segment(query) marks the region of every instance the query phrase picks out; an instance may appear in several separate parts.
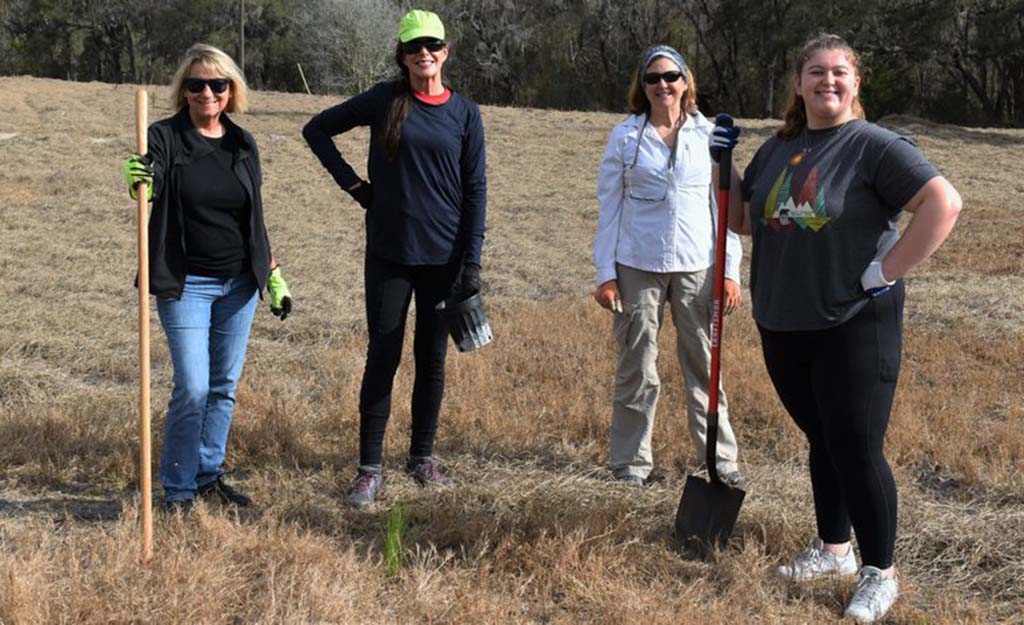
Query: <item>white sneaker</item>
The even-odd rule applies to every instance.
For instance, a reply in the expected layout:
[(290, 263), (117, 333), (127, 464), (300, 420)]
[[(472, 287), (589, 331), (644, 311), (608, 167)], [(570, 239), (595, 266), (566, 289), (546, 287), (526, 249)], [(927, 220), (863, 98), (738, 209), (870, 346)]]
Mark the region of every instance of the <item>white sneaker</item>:
[(797, 582), (806, 582), (834, 575), (851, 575), (857, 572), (857, 565), (855, 556), (851, 545), (846, 554), (839, 556), (824, 550), (824, 543), (819, 537), (815, 537), (810, 545), (794, 559), (793, 563), (778, 566), (776, 570), (778, 575), (790, 581)]
[(845, 612), (844, 617), (853, 619), (860, 623), (872, 623), (884, 616), (890, 608), (898, 595), (898, 583), (895, 576), (888, 578), (884, 577), (881, 570), (872, 566), (865, 566), (859, 571), (860, 579), (850, 603)]

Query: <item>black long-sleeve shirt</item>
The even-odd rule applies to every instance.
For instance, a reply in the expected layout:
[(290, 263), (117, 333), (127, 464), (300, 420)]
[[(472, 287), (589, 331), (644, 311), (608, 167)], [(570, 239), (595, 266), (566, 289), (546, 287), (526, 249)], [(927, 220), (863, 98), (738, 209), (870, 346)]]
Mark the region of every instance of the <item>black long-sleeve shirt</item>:
[(303, 130), (303, 135), (312, 150), (342, 188), (349, 189), (361, 180), (338, 151), (331, 138), (357, 126), (371, 126), (371, 142), (367, 167), (374, 198), (366, 216), (368, 251), (376, 256), (405, 265), (437, 265), (460, 261), (480, 264), (485, 227), (486, 191), (484, 133), (478, 106), (454, 92), (445, 104), (431, 105), (414, 98), (409, 114), (402, 126), (398, 157), (392, 162), (384, 152), (382, 142), (387, 106), (397, 90), (397, 83), (380, 83), (369, 90), (313, 117)]
[[(182, 204), (182, 173), (188, 165), (214, 152), (214, 148), (194, 128), (186, 105), (173, 116), (151, 124), (148, 130), (148, 145), (154, 169), (152, 209), (148, 221), (150, 294), (180, 299), (187, 271), (187, 251), (185, 247), (185, 210)], [(248, 196), (249, 222), (243, 231), (249, 235), (246, 244), (250, 268), (262, 292), (266, 285), (272, 253), (264, 221), (262, 199), (262, 177), (258, 148), (251, 134), (236, 125), (226, 114), (221, 114), (221, 122), (227, 128), (226, 141), (234, 142), (232, 170)]]
[(225, 278), (235, 277), (248, 268), (248, 248), (250, 211), (248, 195), (232, 169), (236, 144), (226, 136), (215, 139), (203, 137), (215, 149), (211, 153), (183, 166), (181, 178), (181, 199), (185, 227), (184, 231), (187, 271), (192, 274)]

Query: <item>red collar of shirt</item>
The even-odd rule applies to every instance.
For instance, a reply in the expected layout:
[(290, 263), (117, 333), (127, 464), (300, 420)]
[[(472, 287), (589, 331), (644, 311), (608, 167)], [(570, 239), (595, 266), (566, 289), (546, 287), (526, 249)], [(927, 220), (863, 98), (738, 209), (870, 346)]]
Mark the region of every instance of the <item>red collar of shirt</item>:
[(447, 88), (445, 88), (442, 94), (436, 95), (432, 95), (414, 90), (412, 92), (415, 98), (429, 105), (438, 106), (446, 103), (451, 98), (451, 91)]

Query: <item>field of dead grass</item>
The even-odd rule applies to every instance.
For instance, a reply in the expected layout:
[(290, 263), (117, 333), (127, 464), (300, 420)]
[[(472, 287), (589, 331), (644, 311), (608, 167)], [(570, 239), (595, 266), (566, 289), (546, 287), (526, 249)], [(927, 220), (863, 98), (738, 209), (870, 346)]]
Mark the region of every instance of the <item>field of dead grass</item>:
[[(688, 440), (679, 370), (671, 357), (662, 358), (663, 395), (654, 440), (658, 470), (653, 485), (637, 492), (610, 481), (606, 450), (614, 354), (608, 316), (586, 297), (591, 286), (590, 243), (596, 220), (595, 173), (606, 137), (620, 115), (484, 107), (489, 163), (489, 214), (483, 278), (496, 341), (478, 354), (452, 354), (438, 447), (460, 488), (439, 493), (418, 491), (399, 471), (406, 447), (411, 368), (406, 357), (397, 379), (395, 411), (386, 444), (387, 497), (369, 513), (349, 510), (341, 502), (356, 461), (358, 385), (362, 366), (362, 213), (323, 172), (300, 138), (301, 125), (335, 98), (256, 92), (252, 111), (239, 120), (261, 144), (268, 227), (298, 304), (284, 324), (262, 307), (257, 315), (229, 449), (234, 476), (259, 504), (239, 516), (212, 505), (185, 519), (156, 517), (156, 561), (141, 567), (134, 502), (136, 375), (133, 205), (121, 185), (119, 163), (132, 148), (134, 87), (0, 77), (0, 273), (4, 278), (0, 339), (0, 623), (190, 622), (479, 623), (816, 623), (836, 620), (853, 588), (846, 582), (795, 588), (772, 580), (770, 567), (802, 546), (814, 532), (803, 442), (781, 409), (765, 373), (748, 305), (726, 321), (725, 377), (749, 490), (732, 546), (711, 563), (687, 561), (674, 547), (670, 527), (685, 475), (698, 464)], [(900, 486), (900, 531), (897, 549), (903, 592), (889, 623), (1017, 623), (1024, 612), (1024, 294), (1024, 132), (939, 126), (906, 117), (886, 122), (911, 135), (965, 197), (965, 209), (950, 242), (908, 281), (905, 359), (887, 447)], [(153, 312), (154, 449), (158, 449), (171, 372), (167, 348)], [(409, 514), (397, 569), (384, 563), (384, 530), (389, 511), (400, 504)], [(776, 124), (769, 120), (742, 120), (741, 166)], [(339, 146), (355, 163), (365, 162), (366, 132), (340, 137)], [(151, 120), (169, 115), (165, 89), (156, 87)], [(666, 350), (674, 338), (669, 327), (661, 339)]]

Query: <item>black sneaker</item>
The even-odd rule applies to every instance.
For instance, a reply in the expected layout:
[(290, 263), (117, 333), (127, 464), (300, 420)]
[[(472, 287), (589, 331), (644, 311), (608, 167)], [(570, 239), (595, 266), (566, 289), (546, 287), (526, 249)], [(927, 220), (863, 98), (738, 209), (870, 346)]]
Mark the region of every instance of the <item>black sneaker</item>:
[(163, 512), (168, 515), (187, 515), (191, 510), (193, 506), (193, 499), (177, 499), (175, 500), (163, 500), (162, 507)]
[(413, 478), (415, 482), (421, 486), (450, 486), (455, 482), (443, 473), (440, 468), (439, 464), (434, 457), (427, 458), (414, 460), (410, 459), (406, 467), (406, 473)]
[(252, 503), (251, 498), (241, 493), (225, 483), (220, 476), (214, 481), (197, 488), (197, 495), (207, 499), (215, 496), (224, 504), (239, 507), (249, 507)]

